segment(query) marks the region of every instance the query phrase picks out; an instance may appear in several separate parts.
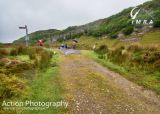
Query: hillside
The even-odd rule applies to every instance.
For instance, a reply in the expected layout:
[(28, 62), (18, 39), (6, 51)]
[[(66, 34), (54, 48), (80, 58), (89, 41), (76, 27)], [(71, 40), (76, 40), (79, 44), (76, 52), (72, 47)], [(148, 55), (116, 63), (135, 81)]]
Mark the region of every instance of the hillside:
[[(48, 38), (59, 33), (61, 31), (54, 29), (51, 29), (47, 30), (42, 30), (34, 32), (29, 34), (29, 36), (31, 43), (35, 43), (38, 39)], [(13, 43), (24, 43), (25, 41), (25, 37), (23, 37), (19, 39), (14, 41)]]
[[(133, 8), (130, 7), (130, 8), (125, 9), (119, 13), (111, 16), (107, 18), (98, 20), (94, 22), (89, 23), (84, 25), (78, 26), (72, 26), (60, 31), (61, 30), (50, 29), (52, 30), (46, 30), (34, 32), (29, 35), (31, 44), (35, 44), (35, 42), (39, 39), (43, 39), (49, 42), (49, 43), (54, 41), (58, 39), (58, 41), (63, 41), (64, 37), (67, 39), (77, 38), (83, 35), (98, 37), (104, 37), (104, 36), (108, 38), (117, 38), (123, 36), (127, 36), (131, 34), (134, 34), (137, 38), (137, 34), (144, 32), (144, 31), (150, 31), (150, 29), (148, 30), (149, 26), (147, 29), (147, 30), (142, 28), (145, 26), (143, 24), (135, 25), (137, 24), (132, 24), (132, 20), (130, 16), (130, 13)], [(151, 18), (154, 22), (152, 31), (155, 28), (160, 27), (160, 8), (159, 10), (160, 4), (160, 0), (153, 0), (144, 3), (136, 7), (141, 8), (141, 11), (136, 18), (144, 20), (145, 19), (151, 20)], [(23, 37), (19, 39), (15, 41), (13, 42), (15, 43), (23, 43), (24, 41), (24, 37)]]

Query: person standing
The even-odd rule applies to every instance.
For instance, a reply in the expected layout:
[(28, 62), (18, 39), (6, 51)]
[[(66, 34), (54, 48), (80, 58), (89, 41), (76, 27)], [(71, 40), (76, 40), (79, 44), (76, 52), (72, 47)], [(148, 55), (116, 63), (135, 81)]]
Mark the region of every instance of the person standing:
[(72, 48), (75, 49), (77, 45), (78, 41), (75, 39), (73, 40), (72, 41)]
[(73, 49), (75, 49), (77, 44), (77, 43), (73, 41), (72, 45)]
[(92, 49), (95, 50), (96, 48), (96, 43), (94, 44)]

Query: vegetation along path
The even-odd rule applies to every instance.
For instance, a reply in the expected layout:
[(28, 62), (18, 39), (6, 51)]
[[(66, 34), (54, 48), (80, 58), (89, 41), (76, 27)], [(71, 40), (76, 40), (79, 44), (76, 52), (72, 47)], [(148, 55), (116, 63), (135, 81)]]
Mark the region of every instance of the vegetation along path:
[(69, 108), (68, 106), (69, 114), (113, 114), (117, 113), (124, 114), (159, 114), (160, 104), (160, 98), (155, 94), (151, 91), (145, 90), (141, 87), (129, 81), (120, 75), (111, 71), (108, 69), (103, 67), (97, 63), (81, 54), (76, 54), (78, 55), (65, 55), (61, 57), (60, 70), (63, 82), (65, 86), (65, 95), (69, 103)]

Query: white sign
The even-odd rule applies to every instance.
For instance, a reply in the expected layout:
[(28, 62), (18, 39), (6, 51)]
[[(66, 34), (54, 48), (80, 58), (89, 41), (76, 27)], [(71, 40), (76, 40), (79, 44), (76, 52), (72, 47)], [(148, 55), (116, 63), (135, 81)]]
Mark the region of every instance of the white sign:
[[(135, 7), (131, 10), (130, 15), (132, 20), (132, 24), (141, 25), (139, 24), (146, 25), (152, 25), (154, 23), (152, 19), (137, 19), (137, 17), (140, 12), (141, 11), (142, 11), (152, 18), (152, 16), (148, 14), (149, 13), (144, 10), (137, 7)], [(135, 11), (137, 8), (138, 10), (135, 12)]]

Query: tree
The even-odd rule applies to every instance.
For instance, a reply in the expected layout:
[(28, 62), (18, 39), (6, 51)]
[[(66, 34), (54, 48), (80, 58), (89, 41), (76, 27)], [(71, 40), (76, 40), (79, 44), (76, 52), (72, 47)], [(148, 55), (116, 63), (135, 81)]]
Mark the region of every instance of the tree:
[(154, 12), (153, 17), (154, 15), (154, 27), (160, 27), (160, 10), (156, 10), (158, 11)]

